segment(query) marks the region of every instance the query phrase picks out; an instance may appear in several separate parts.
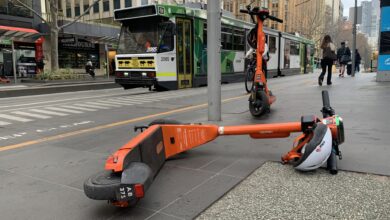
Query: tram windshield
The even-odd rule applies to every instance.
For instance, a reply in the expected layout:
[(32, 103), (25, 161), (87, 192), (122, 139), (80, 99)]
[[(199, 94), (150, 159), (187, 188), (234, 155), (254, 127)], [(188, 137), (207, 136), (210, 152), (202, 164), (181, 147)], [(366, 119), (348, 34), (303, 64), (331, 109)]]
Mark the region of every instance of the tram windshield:
[(161, 21), (161, 19), (147, 19), (138, 19), (127, 22), (122, 24), (121, 32), (119, 40), (119, 44), (117, 54), (129, 54), (152, 53), (158, 53), (172, 51), (174, 48), (174, 24), (169, 21)]

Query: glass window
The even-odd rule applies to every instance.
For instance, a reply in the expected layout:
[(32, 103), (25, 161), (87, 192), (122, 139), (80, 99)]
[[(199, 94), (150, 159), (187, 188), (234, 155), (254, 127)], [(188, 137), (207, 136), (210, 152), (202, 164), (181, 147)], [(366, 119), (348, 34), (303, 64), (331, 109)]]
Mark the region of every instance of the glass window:
[(222, 36), (221, 41), (222, 45), (222, 49), (229, 50), (233, 50), (232, 29), (227, 27), (222, 27)]
[(119, 9), (120, 7), (120, 0), (114, 0), (114, 9)]
[(379, 50), (381, 55), (385, 55), (390, 54), (390, 32), (381, 32), (380, 39), (380, 46)]
[(70, 0), (67, 0), (66, 3), (66, 17), (72, 17), (71, 10), (71, 4)]
[(79, 5), (75, 7), (75, 16), (80, 16), (80, 6)]
[(269, 53), (276, 53), (276, 37), (272, 36), (269, 36), (269, 45), (268, 43), (269, 49)]
[(169, 22), (161, 22), (161, 18), (157, 17), (146, 19), (142, 19), (142, 23), (140, 20), (135, 20), (127, 25), (122, 26), (118, 49), (118, 54), (128, 54), (149, 53), (164, 52), (173, 50), (174, 46), (173, 39), (174, 27), (173, 23)]
[[(6, 0), (1, 0), (0, 3), (0, 14), (6, 14), (23, 17), (33, 17), (33, 16), (32, 12), (28, 9), (27, 9), (22, 5), (16, 1)], [(23, 0), (25, 1), (20, 1), (27, 5), (31, 7), (32, 7), (32, 0)]]
[(295, 41), (291, 41), (290, 44), (290, 54), (293, 55), (299, 55), (300, 44), (299, 43)]
[(203, 48), (207, 48), (207, 24), (205, 21), (204, 25), (203, 34)]
[(110, 1), (107, 0), (103, 1), (103, 11), (109, 11), (109, 2)]
[(81, 9), (80, 6), (80, 0), (76, 0), (74, 3), (75, 5), (75, 9), (74, 7), (75, 12), (75, 16), (80, 16), (80, 12), (81, 14), (80, 9)]
[(284, 67), (285, 69), (289, 69), (290, 67), (290, 43), (291, 41), (287, 39), (285, 39), (284, 52)]
[(125, 0), (125, 7), (132, 7), (132, 0)]
[(233, 49), (235, 50), (244, 51), (245, 49), (245, 31), (243, 30), (234, 30), (233, 43)]
[(93, 12), (95, 13), (99, 13), (99, 2), (98, 2), (94, 4), (93, 7)]
[(84, 6), (84, 11), (86, 11), (89, 7), (89, 2), (86, 2), (86, 0), (84, 0), (84, 4), (83, 8)]
[(148, 0), (142, 0), (141, 3), (141, 5), (147, 5), (148, 4)]
[(60, 68), (76, 68), (81, 69), (85, 68), (85, 66), (89, 58), (92, 62), (94, 67), (96, 68), (100, 68), (99, 57), (99, 53), (94, 51), (88, 52), (90, 51), (83, 51), (79, 52), (72, 50), (60, 50), (59, 53), (59, 64)]

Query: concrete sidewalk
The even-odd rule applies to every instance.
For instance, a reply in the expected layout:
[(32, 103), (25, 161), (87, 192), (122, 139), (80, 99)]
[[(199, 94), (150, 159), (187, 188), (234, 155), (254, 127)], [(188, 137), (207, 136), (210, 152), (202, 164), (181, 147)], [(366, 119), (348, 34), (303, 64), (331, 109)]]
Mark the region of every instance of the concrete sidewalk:
[(34, 95), (53, 93), (70, 92), (88, 90), (92, 90), (114, 88), (120, 88), (120, 86), (114, 83), (114, 77), (107, 79), (107, 77), (96, 77), (95, 79), (77, 80), (59, 80), (36, 82), (17, 82), (16, 85), (13, 81), (7, 84), (0, 84), (0, 98), (21, 96)]
[(197, 219), (388, 219), (390, 215), (390, 177), (375, 175), (342, 171), (334, 176), (329, 174), (326, 170), (322, 169), (308, 173), (304, 173), (296, 171), (290, 166), (283, 165), (275, 162), (267, 162), (253, 173), (246, 179), (201, 214)]

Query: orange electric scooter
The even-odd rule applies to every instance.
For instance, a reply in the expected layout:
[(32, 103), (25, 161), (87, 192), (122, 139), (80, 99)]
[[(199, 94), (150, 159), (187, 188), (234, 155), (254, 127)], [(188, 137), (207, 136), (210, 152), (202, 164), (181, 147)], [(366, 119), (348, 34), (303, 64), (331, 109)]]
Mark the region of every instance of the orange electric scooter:
[(254, 76), (251, 94), (249, 98), (249, 109), (251, 114), (256, 117), (259, 117), (266, 113), (270, 112), (270, 105), (277, 100), (276, 98), (269, 89), (267, 85), (267, 81), (264, 73), (262, 67), (262, 59), (265, 48), (265, 35), (263, 31), (263, 22), (268, 19), (282, 23), (284, 21), (270, 15), (268, 10), (257, 7), (251, 8), (250, 3), (247, 7), (247, 10), (243, 9), (240, 10), (241, 13), (245, 13), (250, 15), (254, 23), (255, 20), (253, 16), (255, 16), (257, 21), (256, 27), (252, 30), (248, 36), (248, 42), (252, 47), (256, 48), (256, 71)]
[(107, 158), (104, 171), (96, 174), (87, 179), (84, 184), (84, 192), (89, 198), (97, 200), (107, 200), (116, 206), (123, 207), (135, 205), (138, 200), (144, 197), (145, 193), (164, 164), (166, 160), (178, 154), (209, 142), (220, 136), (229, 135), (247, 135), (255, 139), (289, 137), (292, 132), (303, 132), (295, 140), (293, 149), (282, 157), (282, 163), (291, 163), (297, 166), (304, 160), (303, 149), (321, 150), (324, 141), (320, 136), (325, 127), (329, 134), (326, 142), (331, 144), (332, 150), (328, 159), (328, 168), (332, 174), (337, 173), (336, 156), (342, 157), (338, 147), (344, 140), (344, 131), (342, 118), (336, 115), (330, 105), (327, 91), (323, 91), (323, 120), (313, 116), (302, 116), (300, 121), (283, 123), (249, 125), (227, 126), (192, 124), (182, 124), (176, 121), (164, 120), (156, 120), (147, 126), (134, 127), (142, 132)]

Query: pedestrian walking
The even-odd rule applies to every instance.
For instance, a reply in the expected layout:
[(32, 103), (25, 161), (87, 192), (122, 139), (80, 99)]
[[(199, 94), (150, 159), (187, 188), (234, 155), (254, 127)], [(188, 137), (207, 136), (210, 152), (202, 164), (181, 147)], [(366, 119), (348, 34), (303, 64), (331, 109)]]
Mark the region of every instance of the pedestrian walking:
[(356, 49), (355, 54), (355, 72), (360, 72), (361, 56), (358, 50), (359, 49)]
[(89, 59), (88, 59), (85, 67), (86, 71), (87, 74), (91, 75), (92, 78), (95, 78), (95, 74), (93, 64), (91, 60)]
[(337, 57), (335, 52), (336, 48), (332, 41), (330, 36), (326, 35), (323, 39), (322, 44), (321, 42), (322, 56), (321, 63), (322, 71), (318, 79), (318, 83), (321, 87), (323, 82), (324, 76), (327, 72), (328, 73), (327, 78), (327, 85), (331, 85), (332, 84), (331, 80), (332, 74), (332, 68), (333, 64)]
[(340, 72), (339, 77), (344, 77), (344, 75), (346, 67), (351, 60), (351, 52), (349, 48), (350, 47), (347, 47), (345, 42), (341, 42), (341, 46), (337, 51), (337, 59), (340, 65)]

